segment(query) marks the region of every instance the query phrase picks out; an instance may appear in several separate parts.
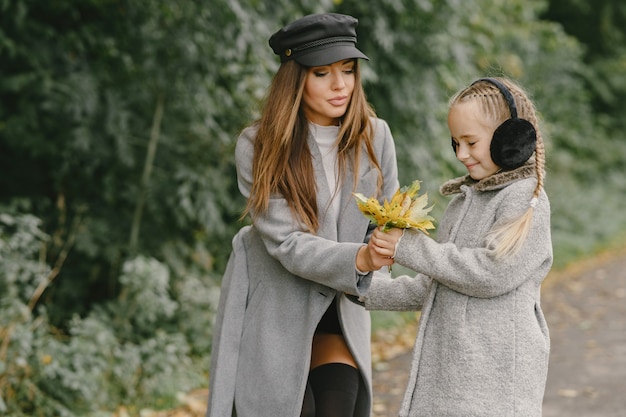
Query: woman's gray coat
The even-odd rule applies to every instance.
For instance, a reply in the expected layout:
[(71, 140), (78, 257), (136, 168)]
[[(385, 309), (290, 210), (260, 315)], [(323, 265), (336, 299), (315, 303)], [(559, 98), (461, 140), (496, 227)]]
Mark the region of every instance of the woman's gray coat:
[[(370, 415), (372, 397), (370, 336), (370, 316), (365, 309), (347, 300), (343, 293), (362, 295), (368, 290), (372, 274), (358, 275), (355, 269), (356, 255), (368, 232), (368, 221), (359, 211), (352, 195), (353, 169), (349, 173), (342, 188), (340, 216), (336, 218), (329, 210), (330, 193), (320, 153), (314, 138), (309, 137), (317, 185), (320, 227), (317, 235), (302, 232), (293, 221), (289, 207), (281, 196), (272, 196), (266, 215), (256, 219), (253, 226), (244, 227), (233, 239), (233, 250), (224, 276), (214, 335), (210, 372), (208, 417), (300, 417), (310, 363), (311, 343), (316, 326), (333, 299), (337, 298), (340, 323), (367, 387), (358, 395), (358, 408)], [(375, 129), (374, 149), (384, 176), (384, 196), (389, 199), (398, 188), (395, 146), (387, 123), (379, 119), (372, 119)], [(256, 133), (255, 128), (246, 128), (237, 142), (236, 157), (240, 192), (247, 198), (251, 189), (253, 143)], [(356, 191), (368, 196), (376, 194), (377, 171), (371, 167), (363, 149)]]
[(465, 176), (442, 185), (442, 194), (457, 194), (451, 201), (440, 223), (437, 242), (422, 233), (407, 231), (397, 247), (396, 262), (419, 273), (414, 277), (403, 276), (392, 280), (388, 275), (376, 274), (364, 303), (368, 309), (399, 310), (422, 310), (409, 378), (400, 416), (527, 417), (540, 416), (547, 373), (550, 341), (548, 330), (540, 305), (540, 286), (552, 265), (552, 249), (550, 231), (550, 209), (547, 197), (543, 192), (535, 209), (529, 234), (520, 252), (507, 260), (494, 260), (485, 244), (485, 236), (495, 223), (518, 217), (527, 209), (535, 187), (534, 164), (529, 163), (513, 171), (502, 172), (478, 182)]

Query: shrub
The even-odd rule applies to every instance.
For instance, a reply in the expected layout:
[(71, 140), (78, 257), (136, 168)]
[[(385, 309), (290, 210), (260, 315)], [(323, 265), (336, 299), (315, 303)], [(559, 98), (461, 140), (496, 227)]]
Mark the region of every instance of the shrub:
[[(69, 417), (91, 415), (125, 404), (130, 411), (145, 406), (168, 406), (178, 394), (206, 384), (208, 357), (209, 323), (211, 318), (209, 304), (215, 301), (217, 290), (214, 285), (190, 273), (189, 278), (177, 277), (177, 288), (173, 288), (170, 270), (165, 263), (149, 257), (138, 256), (124, 262), (119, 280), (122, 287), (118, 298), (98, 306), (84, 317), (75, 315), (64, 332), (50, 324), (44, 307), (33, 308), (39, 295), (52, 280), (54, 269), (40, 260), (49, 237), (40, 230), (40, 220), (30, 215), (16, 215), (5, 213), (0, 216), (0, 299), (0, 389), (0, 412), (13, 416), (56, 416)], [(207, 313), (198, 317), (199, 310)]]

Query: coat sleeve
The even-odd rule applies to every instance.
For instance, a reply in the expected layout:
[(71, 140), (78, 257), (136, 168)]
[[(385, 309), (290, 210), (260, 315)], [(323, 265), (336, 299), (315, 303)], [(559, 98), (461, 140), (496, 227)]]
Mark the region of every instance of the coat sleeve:
[[(495, 259), (492, 250), (485, 246), (479, 247), (458, 247), (452, 243), (439, 243), (420, 232), (407, 231), (398, 246), (396, 262), (418, 272), (428, 275), (434, 280), (458, 292), (469, 296), (481, 298), (491, 298), (510, 292), (529, 279), (542, 280), (550, 269), (552, 262), (552, 246), (550, 232), (550, 210), (547, 196), (543, 193), (533, 214), (531, 229), (520, 251), (509, 258)], [(529, 204), (525, 193), (523, 199), (507, 198), (503, 200), (502, 213), (515, 211), (519, 213), (524, 204)]]
[(389, 273), (375, 270), (369, 292), (361, 300), (367, 310), (404, 311), (418, 311), (422, 308), (432, 282), (430, 278), (422, 274), (418, 274), (414, 276), (404, 275), (392, 278)]
[[(267, 212), (255, 217), (254, 226), (261, 236), (269, 254), (275, 258), (291, 273), (302, 278), (314, 281), (341, 291), (360, 295), (365, 291), (369, 282), (357, 274), (355, 267), (356, 255), (363, 242), (339, 242), (321, 237), (304, 231), (293, 218), (286, 200), (280, 195), (271, 195)], [(253, 142), (256, 133), (255, 129), (246, 129), (238, 140), (236, 150), (236, 157), (239, 188), (244, 197), (249, 198), (253, 178), (252, 169)], [(392, 150), (386, 149), (386, 156), (395, 156), (395, 149), (391, 138), (385, 138), (386, 147), (392, 146)], [(360, 239), (364, 239), (367, 231), (365, 228)], [(392, 183), (398, 182), (396, 178), (391, 178)], [(395, 175), (395, 167), (389, 171)]]

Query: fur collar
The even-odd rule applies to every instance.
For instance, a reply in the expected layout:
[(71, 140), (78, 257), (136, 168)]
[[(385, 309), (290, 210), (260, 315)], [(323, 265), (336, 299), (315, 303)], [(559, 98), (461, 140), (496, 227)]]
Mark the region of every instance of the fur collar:
[(479, 181), (474, 180), (468, 175), (449, 180), (440, 187), (441, 194), (446, 195), (451, 195), (461, 192), (461, 186), (466, 185), (471, 187), (478, 191), (489, 191), (502, 188), (512, 182), (527, 178), (536, 176), (534, 159), (531, 158), (527, 163), (516, 169), (508, 171), (501, 171)]

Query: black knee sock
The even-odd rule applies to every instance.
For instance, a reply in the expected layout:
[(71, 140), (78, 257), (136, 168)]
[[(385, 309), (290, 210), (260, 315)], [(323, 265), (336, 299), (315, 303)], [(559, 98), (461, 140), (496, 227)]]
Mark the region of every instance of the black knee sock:
[(357, 369), (349, 365), (338, 363), (330, 363), (314, 368), (309, 375), (309, 381), (312, 389), (315, 402), (316, 417), (353, 417), (360, 381), (360, 374)]
[(315, 417), (315, 402), (312, 391), (310, 383), (307, 383), (303, 403), (302, 409), (300, 417)]

